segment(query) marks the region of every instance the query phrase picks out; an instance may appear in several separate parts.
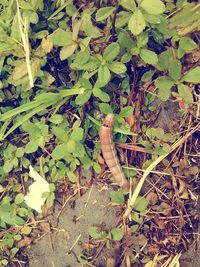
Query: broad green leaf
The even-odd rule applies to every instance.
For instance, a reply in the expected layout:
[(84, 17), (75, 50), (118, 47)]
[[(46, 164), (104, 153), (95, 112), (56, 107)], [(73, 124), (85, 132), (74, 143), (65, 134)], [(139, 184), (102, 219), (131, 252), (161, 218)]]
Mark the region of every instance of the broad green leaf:
[(79, 80), (80, 86), (88, 90), (92, 89), (92, 85), (89, 80), (84, 78), (80, 78)]
[(116, 28), (121, 28), (127, 24), (128, 24), (129, 21), (132, 14), (131, 12), (122, 11), (118, 13), (116, 18), (116, 22), (115, 24)]
[(54, 115), (49, 118), (49, 121), (53, 123), (54, 124), (60, 124), (63, 120), (63, 115), (60, 114), (56, 114)]
[(156, 53), (150, 50), (146, 49), (141, 49), (140, 56), (144, 62), (148, 64), (155, 65), (158, 63), (158, 57)]
[(102, 170), (100, 165), (96, 162), (94, 162), (93, 165), (93, 167), (96, 173), (100, 174)]
[(180, 61), (178, 60), (172, 60), (171, 62), (170, 60), (169, 69), (169, 73), (170, 77), (176, 81), (178, 81), (181, 77), (182, 65)]
[(73, 183), (75, 183), (77, 181), (77, 177), (73, 171), (67, 171), (67, 178)]
[(114, 62), (116, 61), (109, 63), (107, 65), (110, 70), (111, 71), (117, 74), (121, 74), (125, 73), (127, 69), (126, 70), (126, 65), (120, 62)]
[(177, 50), (177, 58), (180, 59), (183, 57), (186, 52), (185, 50), (184, 50), (179, 46)]
[(170, 62), (171, 62), (172, 59), (173, 61), (173, 53), (172, 49), (169, 49), (163, 52), (159, 55), (158, 64), (160, 70), (168, 70)]
[(69, 137), (67, 133), (66, 129), (64, 129), (58, 126), (53, 126), (52, 128), (52, 132), (56, 137), (59, 141), (65, 142), (68, 141)]
[(82, 140), (84, 131), (83, 130), (82, 128), (75, 128), (72, 133), (70, 137), (75, 141), (79, 141)]
[(82, 105), (86, 103), (90, 99), (92, 92), (91, 90), (88, 90), (86, 91), (82, 94), (77, 96), (75, 102), (77, 105)]
[(105, 60), (109, 62), (109, 61), (113, 61), (118, 55), (120, 51), (120, 47), (118, 43), (112, 43), (108, 46), (107, 46), (105, 50), (104, 49), (103, 57)]
[(36, 140), (32, 140), (26, 145), (25, 149), (25, 153), (29, 154), (30, 153), (36, 152), (38, 148), (38, 142)]
[(24, 201), (24, 194), (20, 193), (16, 195), (15, 200), (15, 204), (19, 205), (20, 204)]
[(69, 153), (67, 149), (68, 149), (68, 147), (66, 143), (58, 145), (57, 145), (55, 149), (53, 150), (52, 155), (51, 155), (53, 159), (57, 160), (65, 158)]
[(146, 72), (142, 75), (142, 81), (146, 82), (150, 82), (151, 81), (154, 74), (155, 74), (155, 70), (151, 70)]
[(107, 85), (110, 80), (111, 76), (110, 72), (107, 66), (105, 65), (101, 65), (98, 71), (98, 85), (100, 85), (102, 87), (106, 85)]
[(129, 30), (135, 35), (137, 36), (138, 35), (144, 30), (146, 25), (144, 17), (142, 13), (139, 9), (136, 9), (134, 13), (131, 17), (129, 21), (128, 26)]
[(119, 116), (124, 117), (133, 115), (133, 112), (134, 110), (132, 106), (127, 106), (123, 108), (120, 113)]
[(144, 47), (147, 43), (149, 39), (149, 35), (145, 32), (141, 33), (137, 38), (137, 47), (140, 48)]
[(104, 231), (98, 231), (98, 228), (93, 226), (91, 226), (90, 228), (89, 226), (88, 233), (92, 238), (97, 239), (105, 239), (107, 235), (108, 234)]
[(77, 43), (74, 42), (70, 43), (70, 44), (63, 47), (62, 48), (60, 52), (60, 59), (63, 60), (67, 59), (68, 58), (72, 55), (73, 55), (73, 54), (77, 48)]
[(160, 21), (161, 23), (160, 16), (156, 15), (153, 15), (148, 13), (144, 13), (144, 17), (146, 21), (147, 22), (153, 24), (158, 24), (159, 27)]
[(54, 33), (50, 35), (49, 38), (52, 42), (55, 45), (59, 46), (63, 46), (70, 45), (72, 42), (72, 32), (63, 30), (64, 29), (58, 28), (57, 30), (53, 32)]
[(81, 30), (83, 30), (86, 34), (88, 36), (94, 38), (98, 38), (101, 34), (101, 33), (97, 27), (96, 27), (92, 24), (91, 15), (85, 12), (82, 17), (82, 21)]
[(198, 47), (197, 45), (191, 38), (187, 37), (182, 37), (179, 42), (179, 47), (187, 52), (192, 51), (192, 50), (197, 48)]
[(25, 221), (20, 217), (11, 213), (11, 209), (10, 205), (6, 204), (1, 204), (0, 207), (0, 220), (1, 220), (6, 223), (10, 225), (21, 225), (25, 224)]
[(165, 11), (165, 7), (164, 3), (160, 0), (142, 0), (141, 4), (139, 5), (148, 13), (154, 15), (158, 15), (164, 12)]
[(135, 0), (120, 0), (119, 4), (126, 9), (131, 10), (133, 13), (136, 7), (136, 5)]
[(181, 84), (179, 84), (178, 87), (178, 92), (181, 97), (184, 101), (185, 103), (189, 104), (193, 103), (193, 97), (192, 93), (191, 88), (190, 89), (187, 85)]
[(199, 66), (193, 69), (190, 69), (188, 72), (182, 79), (184, 81), (196, 84), (200, 83), (200, 68)]
[(162, 76), (160, 77), (155, 80), (155, 84), (158, 89), (159, 87), (159, 98), (163, 101), (167, 101), (169, 98), (171, 94), (171, 88), (174, 84), (174, 81), (169, 78), (171, 77), (166, 76)]
[(116, 191), (111, 191), (110, 194), (112, 203), (115, 204), (121, 205), (124, 204), (125, 199), (124, 198), (124, 194), (123, 196), (122, 192)]
[(123, 238), (124, 234), (122, 230), (122, 229), (117, 228), (113, 228), (111, 231), (112, 236), (112, 240), (117, 241), (121, 240)]
[[(75, 152), (75, 151), (77, 147), (77, 145), (80, 145), (78, 144), (83, 145), (79, 143), (77, 143), (72, 139), (70, 139), (66, 144), (66, 150), (68, 153), (72, 153)], [(81, 153), (81, 151), (82, 147), (79, 152)]]
[(96, 16), (96, 21), (101, 21), (106, 19), (111, 15), (112, 15), (115, 9), (115, 7), (104, 7), (102, 8), (101, 8), (97, 11)]
[(19, 42), (21, 42), (21, 36), (19, 26), (18, 14), (15, 14), (12, 24), (11, 32), (11, 36)]
[(100, 111), (104, 114), (106, 114), (113, 113), (112, 109), (110, 105), (106, 103), (100, 103), (99, 105)]
[(88, 49), (83, 50), (85, 51), (78, 51), (80, 52), (76, 53), (75, 58), (73, 63), (76, 64), (81, 65), (85, 65), (83, 64), (87, 63), (90, 58), (90, 53)]
[(139, 196), (138, 197), (135, 203), (134, 208), (135, 210), (141, 212), (146, 210), (148, 205), (148, 201), (145, 197)]
[(84, 145), (79, 142), (76, 142), (75, 145), (75, 151), (71, 151), (74, 153), (72, 154), (79, 158), (81, 158), (85, 156), (85, 150)]
[(98, 97), (98, 98), (104, 102), (109, 102), (110, 98), (109, 95), (102, 90), (97, 87), (94, 87), (93, 92), (94, 96)]

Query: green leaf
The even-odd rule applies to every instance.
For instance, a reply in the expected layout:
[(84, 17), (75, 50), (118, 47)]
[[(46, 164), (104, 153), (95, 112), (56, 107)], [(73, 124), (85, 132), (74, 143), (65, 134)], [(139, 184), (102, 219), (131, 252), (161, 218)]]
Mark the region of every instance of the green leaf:
[(104, 49), (103, 58), (107, 61), (113, 61), (118, 55), (120, 51), (120, 47), (118, 43), (112, 43), (108, 46), (107, 46), (105, 50)]
[(105, 239), (107, 235), (108, 234), (104, 231), (98, 231), (98, 228), (93, 226), (92, 226), (88, 228), (88, 233), (92, 238), (97, 239)]
[(93, 165), (93, 167), (96, 173), (99, 174), (100, 174), (102, 170), (100, 165), (96, 162), (94, 162)]
[(122, 11), (118, 13), (116, 18), (116, 22), (115, 24), (116, 28), (121, 28), (127, 24), (128, 24), (129, 21), (132, 14), (131, 12)]
[(102, 90), (96, 87), (94, 87), (93, 90), (94, 97), (95, 95), (97, 97), (104, 102), (109, 102), (110, 98), (109, 95)]
[(124, 196), (122, 193), (123, 192), (117, 191), (111, 191), (110, 194), (112, 203), (115, 204), (121, 205), (124, 204), (125, 201)]
[(190, 38), (188, 37), (182, 37), (179, 42), (179, 47), (187, 52), (192, 51), (194, 49), (198, 48), (197, 44)]
[(99, 105), (100, 111), (104, 114), (108, 114), (113, 112), (111, 106), (108, 104), (104, 103), (100, 103)]
[(24, 225), (25, 223), (25, 221), (20, 217), (16, 215), (14, 215), (11, 213), (10, 206), (6, 204), (5, 205), (1, 205), (0, 208), (0, 220), (1, 220), (6, 223), (10, 225)]
[(148, 64), (155, 65), (158, 63), (158, 57), (156, 53), (150, 50), (146, 49), (141, 49), (140, 55), (143, 61)]
[(74, 173), (73, 171), (67, 171), (67, 176), (69, 180), (73, 183), (75, 183), (77, 181), (77, 177)]
[(185, 103), (189, 104), (193, 103), (193, 97), (190, 87), (187, 87), (189, 86), (183, 84), (179, 84), (178, 87), (178, 92), (181, 97), (184, 101)]
[(126, 68), (125, 64), (124, 64), (120, 62), (111, 62), (113, 63), (108, 63), (107, 65), (110, 70), (111, 71), (117, 74), (121, 74), (125, 73), (127, 69)]
[(32, 231), (32, 227), (26, 226), (24, 226), (21, 230), (21, 234), (25, 235), (29, 235)]
[(72, 133), (71, 136), (71, 137), (74, 141), (78, 141), (82, 140), (84, 131), (83, 130), (82, 128), (75, 128)]
[(170, 62), (171, 62), (172, 59), (173, 61), (173, 53), (172, 49), (169, 49), (163, 52), (159, 55), (158, 66), (159, 64), (159, 69), (164, 70), (168, 70)]
[(70, 44), (63, 47), (60, 52), (60, 59), (63, 60), (67, 59), (68, 58), (72, 55), (73, 55), (73, 54), (77, 48), (77, 44), (73, 42), (71, 43)]
[(54, 115), (49, 118), (49, 121), (55, 124), (60, 124), (63, 120), (63, 115), (57, 114)]
[(164, 12), (165, 11), (165, 7), (164, 3), (160, 0), (142, 0), (141, 4), (139, 5), (148, 13), (154, 15), (158, 15)]
[(119, 241), (123, 238), (124, 234), (122, 230), (122, 229), (117, 228), (113, 228), (111, 231), (112, 236), (112, 240), (117, 241)]
[(56, 137), (59, 141), (61, 141), (66, 142), (68, 139), (69, 138), (67, 132), (65, 131), (67, 130), (57, 126), (53, 126), (52, 128), (52, 132)]
[(114, 12), (115, 8), (116, 7), (105, 7), (101, 8), (97, 11), (96, 16), (96, 21), (101, 21), (106, 19)]
[(99, 29), (92, 24), (91, 15), (86, 13), (84, 13), (82, 17), (82, 21), (81, 30), (83, 30), (86, 34), (88, 36), (94, 38), (98, 38), (101, 34)]
[(148, 201), (145, 197), (139, 196), (138, 197), (135, 203), (134, 208), (135, 210), (141, 212), (146, 210), (148, 205)]
[(85, 156), (85, 150), (84, 145), (79, 142), (76, 142), (75, 145), (75, 151), (73, 152), (73, 156), (74, 155), (79, 158), (81, 158)]
[(135, 224), (131, 226), (131, 230), (133, 233), (137, 231), (138, 230), (138, 226), (140, 225), (137, 224)]
[(15, 200), (15, 204), (19, 205), (20, 204), (24, 201), (24, 194), (20, 193), (16, 195)]
[(65, 142), (64, 144), (57, 145), (55, 149), (53, 150), (52, 154), (52, 158), (56, 160), (62, 159), (68, 155), (69, 154), (68, 150), (68, 146)]
[(145, 28), (146, 25), (145, 20), (143, 15), (139, 9), (136, 9), (134, 13), (131, 17), (129, 21), (128, 26), (129, 30), (135, 35), (139, 35)]
[(149, 35), (145, 32), (141, 33), (137, 38), (137, 47), (140, 48), (144, 47), (147, 43), (149, 39)]
[(107, 66), (105, 65), (101, 65), (98, 71), (98, 85), (102, 87), (106, 85), (107, 85), (111, 78), (111, 75), (109, 70)]
[(174, 81), (172, 80), (167, 76), (162, 76), (160, 77), (155, 80), (155, 84), (158, 89), (159, 87), (159, 98), (163, 101), (167, 101), (169, 98), (171, 94), (171, 88), (174, 84)]
[(27, 154), (32, 153), (36, 151), (37, 151), (38, 147), (38, 142), (36, 140), (32, 140), (26, 145), (25, 149), (25, 153), (29, 153)]
[(119, 4), (125, 8), (134, 12), (134, 11), (136, 7), (136, 5), (135, 0), (121, 0)]
[(63, 46), (70, 45), (72, 42), (72, 32), (63, 30), (64, 29), (58, 28), (57, 30), (53, 32), (54, 33), (50, 35), (49, 38), (52, 42), (55, 45), (59, 46)]
[(188, 72), (182, 79), (184, 81), (196, 84), (200, 83), (200, 68), (199, 66), (193, 69), (190, 69)]
[(19, 26), (18, 14), (16, 13), (13, 20), (12, 25), (11, 32), (11, 36), (19, 42), (21, 42), (21, 36)]
[(171, 62), (170, 60), (169, 69), (169, 73), (170, 77), (176, 81), (178, 81), (181, 77), (182, 65), (180, 61), (178, 60), (172, 60)]
[(77, 96), (75, 102), (77, 105), (82, 105), (86, 103), (90, 99), (92, 92), (93, 91), (89, 90), (87, 91), (86, 91), (82, 94)]
[(121, 111), (119, 115), (120, 117), (124, 117), (133, 115), (133, 112), (134, 110), (132, 106), (128, 106), (124, 107)]

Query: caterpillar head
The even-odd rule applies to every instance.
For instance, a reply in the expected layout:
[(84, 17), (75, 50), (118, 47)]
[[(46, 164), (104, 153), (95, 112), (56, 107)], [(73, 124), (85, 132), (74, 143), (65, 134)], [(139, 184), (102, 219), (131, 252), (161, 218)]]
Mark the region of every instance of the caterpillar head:
[(103, 122), (103, 126), (107, 127), (112, 129), (114, 125), (114, 115), (111, 113), (110, 113), (104, 118)]

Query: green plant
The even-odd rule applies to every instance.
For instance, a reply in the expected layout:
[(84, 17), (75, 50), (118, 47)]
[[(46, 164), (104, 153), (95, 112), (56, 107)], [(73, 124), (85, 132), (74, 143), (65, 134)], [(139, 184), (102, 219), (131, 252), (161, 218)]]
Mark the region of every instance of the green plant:
[[(156, 111), (155, 100), (157, 96), (163, 101), (173, 98), (181, 107), (193, 105), (197, 99), (193, 89), (200, 81), (200, 67), (187, 61), (187, 57), (198, 49), (198, 34), (190, 34), (199, 29), (199, 4), (181, 1), (142, 0), (84, 1), (3, 0), (0, 4), (0, 163), (0, 194), (0, 227), (5, 231), (0, 242), (2, 251), (10, 251), (12, 260), (17, 252), (15, 244), (22, 236), (30, 231), (25, 221), (33, 219), (34, 213), (24, 204), (24, 196), (28, 187), (28, 166), (33, 165), (36, 171), (46, 178), (50, 185), (50, 192), (43, 194), (47, 197), (46, 206), (51, 207), (63, 178), (67, 180), (68, 185), (75, 189), (78, 178), (77, 171), (80, 167), (86, 169), (93, 168), (96, 173), (101, 174), (103, 162), (99, 159), (100, 149), (98, 132), (101, 124), (101, 116), (110, 113), (114, 114), (115, 124), (113, 131), (113, 143), (132, 143), (147, 152), (148, 156), (143, 163), (143, 167), (147, 166), (159, 156), (169, 151), (171, 145), (176, 138), (162, 129), (147, 125), (149, 114)], [(133, 223), (131, 229), (134, 234), (145, 224), (144, 219), (148, 212), (148, 202), (146, 197), (139, 196), (137, 202), (133, 208), (134, 212), (130, 217)], [(88, 231), (92, 238), (120, 241), (123, 235), (121, 229), (115, 228), (109, 232), (99, 231), (94, 227)], [(119, 191), (110, 191), (111, 204), (125, 206), (127, 198), (126, 193)], [(130, 152), (121, 155), (125, 164), (129, 164)], [(12, 234), (6, 230), (16, 225), (20, 230)], [(5, 267), (10, 259), (7, 253), (1, 263)], [(135, 172), (130, 179), (134, 185), (137, 178)], [(138, 108), (138, 93), (142, 95), (142, 100)], [(84, 255), (81, 260), (89, 264)]]

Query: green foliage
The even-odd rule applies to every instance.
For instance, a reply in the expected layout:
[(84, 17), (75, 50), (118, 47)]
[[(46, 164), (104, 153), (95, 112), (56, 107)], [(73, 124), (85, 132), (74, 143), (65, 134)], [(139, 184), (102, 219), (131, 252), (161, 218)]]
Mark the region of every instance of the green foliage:
[[(100, 124), (99, 112), (104, 115), (111, 113), (115, 114), (114, 141), (125, 142), (135, 135), (126, 120), (134, 114), (135, 99), (129, 99), (135, 85), (137, 90), (143, 89), (144, 101), (141, 117), (145, 122), (148, 118), (147, 113), (156, 111), (154, 101), (157, 96), (163, 101), (170, 99), (171, 95), (175, 96), (177, 101), (182, 101), (188, 105), (193, 104), (193, 85), (200, 83), (200, 67), (189, 64), (185, 64), (188, 56), (198, 48), (195, 37), (189, 34), (199, 28), (199, 5), (185, 1), (172, 2), (157, 0), (120, 0), (116, 6), (112, 1), (88, 1), (66, 1), (20, 0), (16, 1), (8, 0), (0, 4), (0, 148), (0, 179), (1, 183), (0, 191), (3, 195), (0, 204), (0, 227), (5, 229), (11, 226), (22, 227), (20, 235), (30, 234), (30, 229), (25, 223), (27, 218), (33, 218), (33, 213), (24, 205), (24, 192), (20, 184), (22, 178), (27, 189), (28, 170), (30, 163), (44, 173), (52, 187), (47, 196), (46, 206), (50, 207), (54, 202), (58, 182), (65, 177), (71, 185), (77, 182), (77, 170), (79, 166), (86, 169), (93, 168), (96, 173), (102, 172), (98, 159), (100, 148), (98, 133)], [(167, 151), (167, 141), (174, 139), (159, 129), (150, 127), (144, 130), (138, 141), (154, 156), (161, 155)], [(147, 199), (140, 197), (134, 208), (136, 212), (132, 217), (137, 226), (143, 222), (142, 213), (147, 211)], [(126, 196), (120, 191), (110, 191), (111, 200), (114, 205), (124, 205)], [(6, 234), (2, 239), (1, 247), (8, 246), (11, 250), (19, 236)], [(89, 230), (90, 237), (100, 239), (106, 238), (107, 232), (99, 233), (95, 227)], [(113, 240), (120, 240), (123, 235), (120, 229), (113, 229), (111, 233)], [(147, 84), (151, 84), (153, 91), (144, 90)], [(5, 184), (11, 189), (6, 191)], [(27, 45), (23, 42), (24, 35)], [(6, 260), (0, 264), (6, 265)], [(19, 1), (19, 9), (16, 8)], [(17, 252), (13, 250), (13, 255)]]
[(117, 241), (121, 240), (123, 237), (123, 233), (122, 229), (116, 228), (114, 228), (111, 230), (112, 240)]
[(98, 240), (102, 239), (105, 239), (107, 236), (108, 235), (106, 231), (101, 231), (97, 228), (99, 227), (92, 226), (88, 228), (88, 233), (91, 237), (95, 239), (100, 239)]

